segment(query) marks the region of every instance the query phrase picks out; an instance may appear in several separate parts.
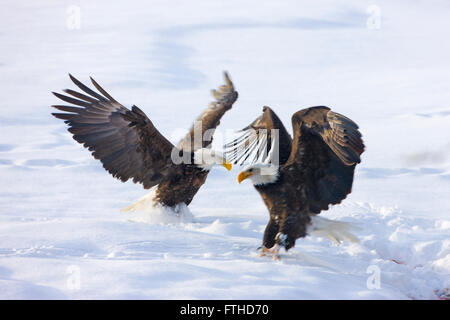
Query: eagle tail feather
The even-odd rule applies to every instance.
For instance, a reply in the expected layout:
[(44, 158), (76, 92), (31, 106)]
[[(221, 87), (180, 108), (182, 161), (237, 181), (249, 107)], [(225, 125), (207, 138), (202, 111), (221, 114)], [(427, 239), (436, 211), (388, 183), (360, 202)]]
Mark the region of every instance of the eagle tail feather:
[(149, 207), (151, 207), (155, 205), (154, 199), (155, 195), (155, 193), (153, 189), (151, 192), (138, 199), (136, 202), (120, 210), (122, 212), (132, 212), (144, 210)]
[(332, 220), (317, 216), (311, 216), (311, 223), (308, 229), (308, 233), (320, 237), (324, 237), (337, 244), (341, 244), (343, 241), (347, 240), (353, 243), (358, 242), (358, 237), (353, 233), (356, 231), (361, 229), (353, 223)]

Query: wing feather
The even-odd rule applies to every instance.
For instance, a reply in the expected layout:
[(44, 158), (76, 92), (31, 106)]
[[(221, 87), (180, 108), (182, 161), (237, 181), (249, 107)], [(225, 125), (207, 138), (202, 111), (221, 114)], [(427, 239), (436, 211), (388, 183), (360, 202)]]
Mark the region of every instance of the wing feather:
[[(233, 84), (230, 79), (228, 73), (224, 71), (225, 85), (219, 86), (219, 90), (212, 90), (212, 94), (216, 100), (210, 104), (208, 108), (197, 118), (187, 135), (181, 140), (177, 147), (181, 150), (184, 150), (192, 152), (200, 148), (205, 148), (211, 145), (212, 141), (212, 134), (217, 126), (220, 124), (220, 120), (225, 113), (232, 108), (232, 106), (238, 97), (238, 93), (235, 89)], [(201, 141), (194, 141), (195, 133), (197, 134), (197, 129), (201, 136)], [(205, 137), (206, 131), (209, 131), (210, 137)]]
[(309, 206), (310, 212), (318, 213), (322, 210), (326, 210), (330, 204), (339, 204), (351, 191), (355, 166), (361, 161), (360, 156), (364, 150), (364, 145), (357, 124), (352, 120), (325, 107), (313, 107), (298, 111), (292, 117), (292, 122), (294, 133), (293, 147), (288, 161), (280, 170), (285, 174), (287, 183), (296, 186), (302, 186), (306, 196), (305, 205)]
[(101, 161), (105, 169), (114, 177), (124, 181), (131, 179), (136, 183), (142, 183), (145, 188), (149, 188), (159, 183), (162, 177), (166, 176), (173, 165), (170, 161), (170, 156), (173, 146), (166, 138), (162, 136), (147, 117), (144, 112), (134, 105), (130, 111), (118, 102), (101, 87), (95, 80), (91, 78), (93, 84), (100, 94), (89, 88), (74, 77), (69, 75), (74, 84), (85, 93), (81, 93), (70, 89), (63, 90), (72, 97), (57, 93), (53, 93), (58, 98), (72, 105), (53, 105), (52, 107), (65, 113), (52, 113), (56, 118), (64, 120), (69, 126), (68, 131), (73, 134), (73, 138), (89, 150), (95, 158)]
[[(248, 163), (254, 163), (258, 161), (263, 161), (276, 162), (283, 165), (287, 160), (291, 151), (292, 139), (287, 131), (281, 121), (271, 108), (264, 106), (262, 115), (257, 118), (249, 125), (240, 131), (241, 135), (232, 141), (224, 145), (226, 157), (236, 164), (244, 165), (248, 159)], [(279, 150), (278, 159), (267, 159), (271, 150), (274, 139), (279, 138)], [(273, 137), (273, 130), (278, 130), (278, 135)]]

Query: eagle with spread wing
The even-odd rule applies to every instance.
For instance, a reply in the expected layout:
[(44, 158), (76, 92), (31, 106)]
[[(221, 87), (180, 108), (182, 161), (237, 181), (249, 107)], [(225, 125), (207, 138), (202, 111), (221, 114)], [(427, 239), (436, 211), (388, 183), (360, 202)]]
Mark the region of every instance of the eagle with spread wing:
[[(323, 106), (307, 108), (294, 113), (292, 117), (293, 140), (281, 121), (271, 108), (265, 106), (263, 110), (263, 114), (241, 131), (243, 132), (241, 136), (225, 145), (227, 158), (234, 163), (242, 164), (250, 162), (238, 176), (239, 183), (249, 177), (270, 212), (270, 219), (265, 229), (261, 254), (272, 254), (274, 258), (278, 257), (279, 248), (283, 247), (287, 250), (294, 246), (296, 239), (304, 237), (315, 228), (312, 222), (315, 216), (332, 205), (340, 203), (351, 191), (356, 164), (360, 163), (360, 156), (365, 149), (357, 124), (348, 118)], [(331, 236), (339, 242), (339, 236), (331, 231)], [(352, 240), (352, 236), (347, 233), (348, 239)]]
[(69, 126), (68, 131), (72, 134), (74, 139), (90, 151), (94, 158), (101, 161), (105, 169), (114, 177), (124, 182), (130, 179), (136, 183), (141, 183), (146, 190), (157, 185), (154, 203), (175, 209), (179, 204), (189, 205), (196, 193), (204, 183), (211, 168), (217, 164), (231, 170), (231, 164), (225, 160), (224, 155), (211, 149), (212, 136), (222, 117), (231, 108), (238, 95), (227, 73), (224, 73), (226, 83), (217, 90), (212, 91), (216, 100), (202, 113), (184, 139), (176, 147), (161, 134), (142, 110), (136, 106), (132, 106), (130, 110), (118, 102), (99, 85), (95, 80), (90, 78), (97, 92), (85, 85), (70, 74), (70, 79), (82, 92), (67, 89), (63, 91), (69, 95), (53, 93), (56, 97), (71, 105), (52, 105), (63, 113), (52, 113), (56, 118), (61, 119)]

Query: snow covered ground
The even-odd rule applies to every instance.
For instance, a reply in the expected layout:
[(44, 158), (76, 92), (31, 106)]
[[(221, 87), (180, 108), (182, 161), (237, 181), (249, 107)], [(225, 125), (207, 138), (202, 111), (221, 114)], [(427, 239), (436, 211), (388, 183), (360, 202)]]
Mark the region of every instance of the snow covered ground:
[[(2, 1), (0, 22), (0, 299), (397, 299), (433, 299), (449, 297), (450, 277), (450, 41), (449, 1), (282, 1), (210, 1), (206, 2), (130, 1), (121, 4), (108, 1), (46, 1)], [(181, 221), (119, 212), (124, 207), (147, 193), (140, 186), (115, 180), (83, 148), (72, 140), (62, 122), (50, 116), (50, 106), (58, 101), (49, 92), (72, 86), (66, 73), (70, 72), (86, 83), (90, 74), (123, 104), (140, 106), (164, 135), (175, 142), (211, 99), (209, 90), (222, 83), (222, 70), (228, 70), (240, 95), (232, 110), (224, 116), (215, 141), (219, 147), (228, 130), (242, 128), (260, 114), (262, 105), (272, 106), (290, 129), (290, 115), (300, 108), (325, 104), (359, 123), (367, 148), (358, 167), (352, 194), (340, 205), (320, 214), (324, 217), (358, 224), (360, 243), (336, 246), (325, 239), (313, 237), (298, 240), (294, 249), (282, 254), (280, 262), (258, 257), (257, 251), (268, 216), (265, 206), (249, 183), (237, 184), (238, 167), (227, 173), (223, 168), (215, 168), (189, 208), (192, 214)]]

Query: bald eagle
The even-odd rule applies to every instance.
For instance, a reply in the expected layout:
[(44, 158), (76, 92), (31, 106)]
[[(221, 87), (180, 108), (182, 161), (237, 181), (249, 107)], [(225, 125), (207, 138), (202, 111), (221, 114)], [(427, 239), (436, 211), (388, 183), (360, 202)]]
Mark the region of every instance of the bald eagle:
[[(265, 229), (261, 254), (268, 254), (278, 258), (279, 249), (283, 247), (288, 250), (294, 246), (296, 239), (306, 236), (314, 227), (312, 220), (320, 221), (320, 218), (314, 219), (322, 210), (327, 210), (330, 204), (338, 204), (351, 192), (355, 167), (360, 161), (360, 156), (365, 149), (357, 124), (348, 118), (332, 111), (327, 107), (321, 106), (304, 109), (292, 115), (293, 140), (278, 117), (267, 105), (263, 110), (263, 114), (242, 130), (242, 136), (225, 145), (225, 152), (229, 160), (243, 165), (246, 161), (250, 162), (238, 176), (239, 183), (249, 177), (270, 212), (270, 219)], [(347, 236), (352, 241), (352, 235)]]
[(213, 93), (216, 100), (202, 113), (186, 136), (176, 147), (161, 134), (141, 109), (133, 105), (130, 110), (118, 102), (101, 87), (95, 80), (91, 78), (92, 83), (98, 92), (91, 89), (69, 74), (70, 78), (83, 93), (67, 89), (63, 91), (73, 97), (53, 92), (55, 96), (72, 105), (53, 105), (52, 107), (65, 113), (52, 113), (56, 118), (61, 119), (69, 126), (68, 131), (72, 134), (74, 139), (90, 151), (94, 157), (102, 162), (103, 166), (110, 174), (124, 182), (130, 179), (135, 183), (141, 183), (146, 190), (157, 185), (153, 202), (174, 209), (180, 204), (189, 205), (199, 188), (203, 185), (212, 166), (218, 164), (230, 170), (232, 165), (224, 159), (223, 154), (210, 149), (214, 131), (225, 112), (231, 109), (238, 96), (227, 73), (224, 73), (226, 83)]

